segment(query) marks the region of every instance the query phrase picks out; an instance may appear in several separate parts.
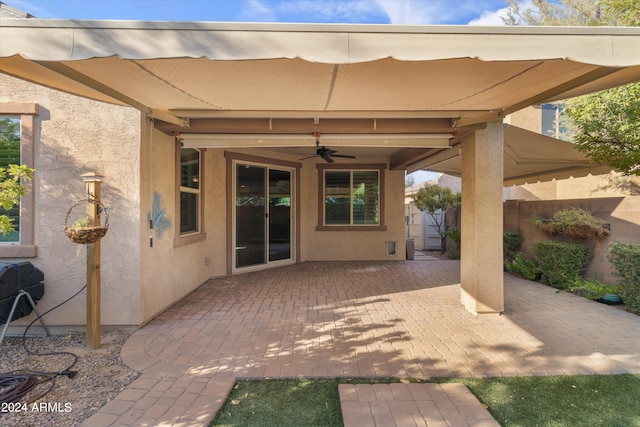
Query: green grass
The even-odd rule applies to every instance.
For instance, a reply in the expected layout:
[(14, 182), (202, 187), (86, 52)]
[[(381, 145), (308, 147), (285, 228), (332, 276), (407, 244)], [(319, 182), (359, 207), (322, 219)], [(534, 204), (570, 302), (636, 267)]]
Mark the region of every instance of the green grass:
[[(464, 379), (442, 379), (437, 382), (459, 382), (464, 384), (486, 405), (493, 416), (502, 426), (579, 427), (640, 427), (640, 375), (614, 375), (610, 376), (564, 376)], [(393, 379), (339, 379), (239, 381), (211, 426), (221, 427), (318, 426), (328, 427), (343, 426), (338, 394), (338, 385), (342, 383), (362, 383), (399, 382)]]
[(614, 376), (565, 376), (498, 378), (453, 380), (464, 383), (488, 408), (493, 417), (503, 426), (582, 427), (640, 427), (640, 375), (616, 375)]
[(262, 427), (275, 426), (279, 427), (290, 426), (342, 426), (342, 418), (338, 393), (339, 380), (335, 379), (328, 380), (279, 380), (245, 381), (238, 382), (225, 404), (211, 426), (225, 426)]

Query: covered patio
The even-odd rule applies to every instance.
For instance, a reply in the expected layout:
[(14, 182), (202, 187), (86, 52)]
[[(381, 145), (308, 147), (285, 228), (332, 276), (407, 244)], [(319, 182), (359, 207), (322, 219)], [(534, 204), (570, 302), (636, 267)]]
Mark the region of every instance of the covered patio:
[(418, 378), (640, 373), (640, 318), (624, 311), (505, 274), (506, 310), (502, 316), (471, 317), (459, 303), (460, 286), (459, 261), (415, 261), (402, 262), (310, 262), (264, 271), (211, 280), (135, 333), (123, 347), (122, 356), (125, 363), (142, 373), (141, 377), (87, 421), (87, 425), (115, 425), (137, 414), (137, 421), (153, 420), (156, 425), (182, 422), (186, 425), (206, 425), (222, 404), (237, 378), (380, 377)]
[[(126, 147), (135, 163), (122, 209), (122, 229), (109, 232), (129, 244), (121, 263), (133, 273), (126, 284), (114, 273), (121, 265), (102, 270), (112, 287), (105, 286), (104, 311), (111, 324), (143, 325), (124, 346), (121, 357), (142, 376), (85, 423), (89, 425), (207, 425), (237, 378), (359, 376), (432, 377), (640, 372), (639, 317), (502, 273), (502, 200), (505, 116), (524, 107), (636, 81), (640, 78), (640, 28), (440, 27), (87, 21), (3, 20), (0, 26), (0, 50), (0, 73), (60, 91), (119, 106), (135, 133), (126, 146), (119, 141), (113, 116), (106, 116), (109, 129), (86, 136), (92, 149), (114, 147), (111, 158), (86, 163), (116, 175)], [(403, 171), (452, 151), (459, 155), (463, 189), (462, 263), (455, 261), (404, 262)], [(260, 271), (239, 268), (235, 251), (240, 250), (233, 210), (242, 183), (233, 174), (250, 165), (289, 173), (281, 182), (290, 191), (287, 263), (259, 265)], [(381, 216), (362, 229), (353, 224), (340, 230), (323, 222), (325, 172), (330, 167), (356, 171), (375, 168), (378, 186), (387, 193), (378, 199)], [(178, 222), (181, 208), (181, 149), (199, 149), (208, 165), (187, 177), (189, 184), (207, 182), (198, 211), (203, 218), (191, 235), (183, 236), (178, 226), (168, 230), (164, 241), (148, 224), (157, 191)], [(57, 108), (51, 94), (28, 100), (36, 116), (41, 115), (62, 130), (77, 122), (70, 147), (81, 144), (73, 138), (90, 123), (105, 123), (101, 116), (84, 116), (103, 107), (97, 102), (88, 107), (66, 98)], [(359, 160), (336, 159), (333, 166), (314, 156), (317, 134), (322, 144)], [(384, 249), (388, 241), (399, 243), (393, 263)], [(56, 251), (42, 243), (38, 255), (44, 261)], [(120, 242), (104, 240), (115, 260)], [(52, 287), (64, 288), (66, 276), (58, 276)], [(80, 315), (63, 318), (59, 323), (84, 321)]]
[[(288, 168), (290, 192), (290, 220), (286, 229), (287, 263), (333, 260), (384, 260), (386, 243), (397, 244), (396, 257), (404, 253), (403, 214), (401, 207), (402, 174), (424, 162), (459, 153), (463, 195), (460, 300), (471, 314), (495, 314), (505, 311), (502, 275), (502, 187), (506, 179), (501, 160), (505, 156), (503, 119), (509, 114), (531, 105), (553, 101), (637, 81), (640, 75), (640, 32), (637, 28), (469, 27), (282, 24), (250, 24), (191, 22), (67, 21), (7, 18), (0, 27), (0, 36), (13, 42), (0, 45), (0, 72), (79, 96), (138, 109), (151, 124), (141, 123), (139, 171), (141, 213), (151, 208), (156, 190), (174, 196), (179, 210), (180, 181), (164, 180), (171, 158), (180, 156), (180, 146), (205, 151), (210, 192), (204, 196), (202, 215), (208, 222), (208, 235), (202, 227), (187, 239), (177, 231), (173, 247), (153, 248), (141, 238), (139, 250), (142, 267), (139, 291), (130, 295), (138, 304), (134, 322), (144, 323), (208, 278), (248, 271), (239, 260), (247, 246), (239, 237), (242, 226), (233, 208), (240, 195), (231, 193), (243, 185), (232, 170), (258, 162), (260, 171), (275, 166)], [(381, 212), (366, 225), (332, 226), (327, 222), (325, 188), (330, 189), (328, 166), (351, 172), (371, 168), (381, 190), (370, 212)], [(315, 142), (358, 161), (316, 156)], [(251, 268), (271, 268), (261, 241), (259, 261), (251, 261)], [(166, 277), (188, 277), (188, 284), (177, 280), (158, 293), (156, 284)], [(559, 171), (557, 163), (535, 171), (538, 176)], [(147, 220), (142, 213), (137, 228), (146, 235)], [(160, 267), (153, 261), (161, 257), (173, 260)], [(209, 265), (212, 256), (222, 261)], [(177, 249), (190, 244), (190, 251)], [(225, 205), (226, 213), (215, 210)], [(580, 161), (580, 168), (591, 168)]]

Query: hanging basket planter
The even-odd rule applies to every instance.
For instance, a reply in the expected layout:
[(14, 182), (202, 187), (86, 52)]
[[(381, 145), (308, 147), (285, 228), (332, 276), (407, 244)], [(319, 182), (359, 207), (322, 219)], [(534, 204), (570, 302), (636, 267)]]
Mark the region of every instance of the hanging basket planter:
[[(83, 199), (72, 206), (69, 210), (65, 219), (64, 226), (65, 233), (73, 243), (84, 244), (89, 244), (94, 243), (106, 235), (109, 227), (109, 216), (107, 212), (107, 208), (99, 201), (95, 202)], [(94, 226), (88, 226), (87, 222), (88, 218), (84, 217), (80, 218), (70, 225), (69, 222), (72, 212), (75, 208), (86, 203), (96, 203), (97, 205), (98, 213), (105, 213), (105, 221), (104, 225)]]

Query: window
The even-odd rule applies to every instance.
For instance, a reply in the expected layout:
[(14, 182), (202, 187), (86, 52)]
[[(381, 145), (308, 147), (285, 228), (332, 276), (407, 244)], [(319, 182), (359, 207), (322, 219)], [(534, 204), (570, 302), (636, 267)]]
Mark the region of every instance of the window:
[[(6, 168), (12, 164), (21, 165), (20, 140), (21, 142), (21, 123), (19, 117), (12, 117), (0, 116), (0, 168)], [(8, 210), (0, 207), (0, 215), (7, 215), (12, 221), (14, 227), (14, 231), (6, 235), (0, 234), (0, 243), (20, 243), (20, 205), (14, 205), (14, 207)]]
[[(0, 103), (0, 166), (5, 167), (9, 164), (22, 164), (34, 168), (34, 152), (36, 129), (36, 118), (39, 112), (39, 104), (31, 103)], [(28, 195), (23, 196), (19, 205), (7, 211), (1, 211), (13, 218), (16, 231), (8, 235), (0, 236), (0, 257), (14, 258), (23, 257), (35, 257), (37, 253), (37, 248), (34, 242), (34, 193), (33, 189), (34, 181), (28, 181), (24, 183)]]
[(182, 148), (180, 144), (176, 144), (176, 193), (175, 197), (176, 215), (176, 222), (179, 226), (174, 235), (174, 247), (180, 247), (206, 239), (203, 220), (204, 204), (204, 165), (205, 149)]
[(196, 149), (188, 148), (182, 148), (180, 155), (180, 235), (186, 235), (200, 232), (200, 206), (201, 202), (200, 179), (201, 172), (200, 151)]
[(319, 191), (319, 221), (318, 230), (377, 230), (385, 230), (383, 211), (383, 181), (385, 165), (318, 165), (320, 186)]
[(558, 139), (561, 139), (569, 142), (571, 139), (566, 128), (563, 123), (563, 113), (564, 105), (561, 103), (549, 103), (541, 105), (542, 117), (542, 134), (548, 136)]

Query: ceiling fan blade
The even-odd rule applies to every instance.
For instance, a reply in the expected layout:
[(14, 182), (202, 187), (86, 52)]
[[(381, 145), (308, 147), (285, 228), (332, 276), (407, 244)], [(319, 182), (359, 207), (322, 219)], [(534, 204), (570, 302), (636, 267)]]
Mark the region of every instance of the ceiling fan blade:
[(322, 158), (328, 163), (333, 163), (334, 161), (332, 157), (328, 155), (322, 156)]
[(322, 157), (317, 154), (315, 155), (309, 156), (304, 158), (298, 159), (299, 161), (304, 160), (305, 160), (317, 157)]
[(350, 155), (344, 155), (336, 154), (332, 154), (333, 157), (345, 158), (354, 159), (356, 158), (356, 156)]

